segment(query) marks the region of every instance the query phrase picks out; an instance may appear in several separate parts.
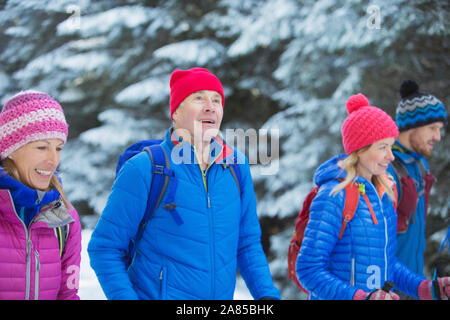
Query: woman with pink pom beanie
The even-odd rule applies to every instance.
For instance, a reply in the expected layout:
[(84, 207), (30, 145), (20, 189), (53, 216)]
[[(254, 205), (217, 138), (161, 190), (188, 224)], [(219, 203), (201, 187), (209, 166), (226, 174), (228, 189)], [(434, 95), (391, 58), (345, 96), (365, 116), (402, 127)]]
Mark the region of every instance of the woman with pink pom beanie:
[[(297, 276), (301, 285), (310, 293), (310, 299), (340, 300), (399, 300), (398, 295), (391, 291), (392, 287), (414, 297), (422, 299), (447, 299), (450, 294), (450, 277), (439, 278), (434, 282), (412, 272), (396, 258), (396, 191), (393, 179), (386, 174), (387, 165), (394, 159), (391, 149), (399, 132), (397, 126), (390, 116), (380, 109), (370, 105), (368, 99), (361, 93), (348, 98), (346, 107), (349, 114), (342, 125), (342, 137), (345, 154), (336, 156), (322, 164), (315, 172), (314, 181), (320, 188), (310, 207), (310, 215), (297, 261)], [(351, 183), (357, 184), (360, 194), (360, 198), (354, 217), (346, 224), (346, 228), (342, 230), (345, 195), (345, 187)]]
[(0, 300), (22, 300), (35, 299), (58, 300), (63, 299), (78, 300), (78, 289), (81, 254), (81, 228), (77, 212), (65, 198), (60, 179), (55, 172), (60, 160), (60, 154), (67, 139), (68, 128), (63, 111), (59, 103), (46, 94), (34, 91), (25, 91), (14, 96), (6, 102), (0, 114), (0, 292)]

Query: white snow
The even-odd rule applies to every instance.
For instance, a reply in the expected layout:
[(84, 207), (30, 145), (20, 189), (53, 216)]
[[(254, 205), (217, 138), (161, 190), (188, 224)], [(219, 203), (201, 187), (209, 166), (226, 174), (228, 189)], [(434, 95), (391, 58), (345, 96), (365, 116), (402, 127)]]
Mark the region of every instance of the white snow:
[(85, 37), (111, 32), (112, 29), (123, 26), (127, 28), (133, 28), (138, 26), (148, 20), (148, 14), (152, 10), (141, 6), (125, 6), (111, 9), (107, 11), (96, 14), (88, 15), (84, 15), (82, 11), (78, 12), (80, 18), (79, 23), (75, 23), (74, 16), (71, 16), (57, 26), (57, 35), (63, 35), (72, 34), (75, 32), (80, 32)]
[(82, 250), (81, 254), (80, 277), (79, 289), (78, 293), (81, 300), (105, 300), (106, 298), (104, 294), (98, 281), (94, 271), (90, 266), (90, 261), (89, 256), (87, 252), (87, 247), (93, 230), (86, 229), (82, 231)]
[(223, 53), (225, 49), (221, 44), (215, 41), (207, 39), (203, 39), (199, 40), (188, 40), (175, 43), (164, 46), (158, 49), (153, 52), (154, 57), (162, 59), (163, 58), (169, 59), (180, 65), (191, 63), (202, 66), (215, 59), (218, 59)]
[(167, 83), (169, 80), (167, 76), (161, 79), (161, 77), (149, 78), (133, 84), (127, 87), (118, 93), (115, 97), (115, 101), (120, 104), (126, 106), (135, 106), (140, 104), (144, 102), (148, 99), (151, 104), (156, 104), (164, 102), (168, 97), (170, 92)]

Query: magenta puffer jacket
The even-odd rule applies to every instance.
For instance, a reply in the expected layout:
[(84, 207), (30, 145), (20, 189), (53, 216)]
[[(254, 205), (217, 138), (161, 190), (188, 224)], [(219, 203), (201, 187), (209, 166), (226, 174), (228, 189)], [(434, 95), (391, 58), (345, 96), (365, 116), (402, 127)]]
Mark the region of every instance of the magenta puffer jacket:
[[(39, 212), (34, 218), (28, 228), (17, 214), (10, 191), (6, 189), (0, 189), (0, 299), (4, 300), (27, 299), (37, 299), (58, 300), (67, 299), (78, 300), (78, 289), (81, 254), (81, 227), (76, 209), (67, 210), (59, 199), (42, 206)], [(69, 225), (67, 240), (61, 258), (58, 241), (54, 227)]]

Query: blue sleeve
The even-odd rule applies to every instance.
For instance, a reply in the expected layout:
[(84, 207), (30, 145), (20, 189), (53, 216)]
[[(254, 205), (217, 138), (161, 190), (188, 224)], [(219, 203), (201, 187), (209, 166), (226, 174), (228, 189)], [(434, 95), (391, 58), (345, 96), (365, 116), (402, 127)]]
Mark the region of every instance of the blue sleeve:
[[(311, 204), (309, 221), (305, 230), (304, 236), (297, 260), (297, 274), (299, 281), (303, 287), (319, 299), (330, 300), (351, 300), (356, 292), (356, 288), (341, 280), (329, 271), (328, 265), (330, 260), (330, 256), (333, 251), (338, 240), (340, 230), (342, 223), (342, 207), (344, 202), (343, 197), (343, 191), (334, 197), (329, 195), (331, 188), (320, 188), (318, 194)], [(342, 205), (338, 204), (342, 201)]]
[(151, 180), (150, 169), (150, 161), (147, 153), (141, 153), (125, 163), (116, 179), (106, 205), (89, 242), (88, 249), (91, 265), (107, 298), (117, 300), (121, 299), (132, 300), (138, 298), (128, 275), (124, 259), (124, 253), (127, 249), (131, 238), (136, 234), (138, 226), (144, 214)]
[(241, 216), (239, 237), (238, 252), (237, 258), (239, 271), (245, 281), (250, 292), (255, 299), (259, 299), (263, 297), (269, 297), (281, 299), (279, 291), (274, 285), (270, 271), (268, 262), (263, 250), (261, 243), (261, 231), (256, 208), (256, 200), (249, 166), (247, 160), (246, 163), (240, 166), (242, 183), (243, 187), (241, 191)]
[(410, 270), (402, 263), (395, 257), (395, 261), (393, 265), (394, 278), (394, 282), (400, 291), (410, 296), (414, 297), (418, 299), (418, 288), (421, 282), (427, 279), (422, 276), (416, 274)]

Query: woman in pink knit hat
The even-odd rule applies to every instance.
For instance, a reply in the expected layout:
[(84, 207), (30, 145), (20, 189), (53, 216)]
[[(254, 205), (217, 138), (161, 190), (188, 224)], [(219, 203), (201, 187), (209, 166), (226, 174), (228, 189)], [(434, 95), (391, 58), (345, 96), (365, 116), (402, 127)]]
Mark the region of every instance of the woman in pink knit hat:
[[(296, 269), (299, 282), (310, 294), (310, 299), (399, 300), (398, 295), (391, 291), (392, 287), (414, 297), (422, 299), (446, 299), (450, 293), (450, 278), (440, 278), (432, 282), (412, 272), (396, 259), (396, 189), (392, 179), (386, 175), (387, 166), (394, 158), (391, 149), (399, 132), (395, 123), (388, 114), (376, 107), (372, 106), (364, 95), (358, 94), (348, 98), (346, 107), (349, 114), (342, 126), (343, 145), (346, 154), (336, 156), (322, 164), (315, 173), (314, 182), (320, 189), (311, 204), (309, 219), (297, 260)], [(358, 201), (353, 217), (343, 214), (347, 193), (347, 186), (352, 184), (357, 188), (355, 202)]]
[(81, 243), (81, 228), (77, 212), (65, 197), (60, 180), (56, 173), (60, 158), (60, 154), (67, 139), (68, 128), (63, 111), (59, 103), (46, 94), (33, 91), (25, 91), (14, 96), (6, 102), (0, 114), (0, 272), (0, 299), (79, 299), (77, 294), (79, 278)]

